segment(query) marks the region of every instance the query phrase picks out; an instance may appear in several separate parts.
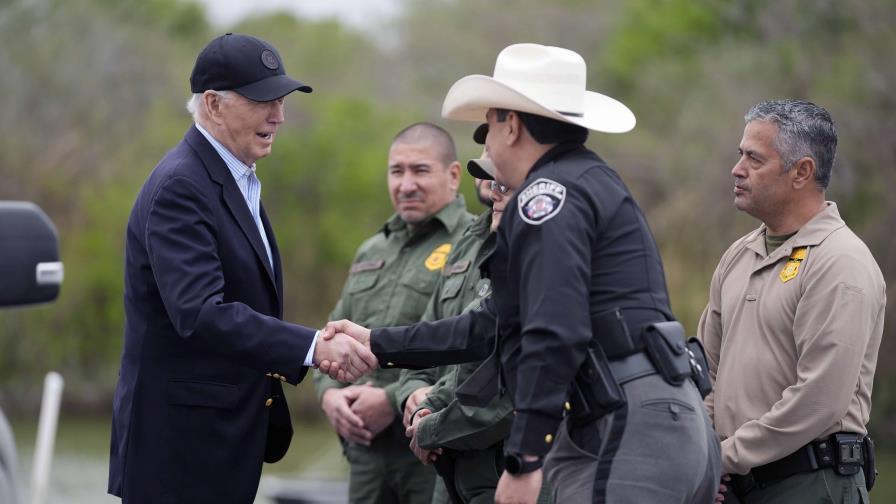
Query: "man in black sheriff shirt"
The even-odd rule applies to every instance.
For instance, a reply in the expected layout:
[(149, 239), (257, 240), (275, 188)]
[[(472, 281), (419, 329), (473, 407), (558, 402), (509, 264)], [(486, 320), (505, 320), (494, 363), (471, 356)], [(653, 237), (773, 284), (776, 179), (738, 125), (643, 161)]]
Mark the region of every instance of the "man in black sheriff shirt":
[(493, 77), (474, 75), (459, 80), (449, 91), (442, 107), (445, 118), (489, 122), (486, 148), (495, 165), (497, 181), (517, 190), (499, 230), (496, 251), (484, 268), (492, 280), (494, 295), (479, 311), (436, 322), (369, 331), (343, 320), (330, 327), (368, 342), (383, 367), (425, 367), (481, 358), (493, 348), (496, 354), (458, 390), (458, 397), (473, 395), (472, 403), (490, 395), (489, 386), (512, 395), (515, 411), (511, 433), (505, 445), (505, 470), (497, 489), (496, 502), (535, 502), (544, 471), (556, 502), (712, 502), (720, 474), (719, 446), (691, 376), (705, 370), (685, 345), (683, 330), (671, 315), (660, 255), (643, 215), (619, 176), (598, 156), (584, 147), (588, 129), (619, 134), (633, 128), (636, 120), (628, 108), (612, 98), (585, 90), (586, 65), (577, 52), (533, 44), (517, 44), (504, 49), (498, 56)]

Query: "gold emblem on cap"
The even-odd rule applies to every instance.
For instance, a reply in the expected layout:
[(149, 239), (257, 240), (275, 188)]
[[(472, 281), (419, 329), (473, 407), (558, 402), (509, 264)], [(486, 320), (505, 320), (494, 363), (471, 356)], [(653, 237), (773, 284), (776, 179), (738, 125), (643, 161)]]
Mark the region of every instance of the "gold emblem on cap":
[(431, 271), (441, 270), (445, 266), (448, 254), (449, 254), (453, 246), (449, 243), (444, 243), (435, 248), (427, 258), (424, 263), (426, 268)]

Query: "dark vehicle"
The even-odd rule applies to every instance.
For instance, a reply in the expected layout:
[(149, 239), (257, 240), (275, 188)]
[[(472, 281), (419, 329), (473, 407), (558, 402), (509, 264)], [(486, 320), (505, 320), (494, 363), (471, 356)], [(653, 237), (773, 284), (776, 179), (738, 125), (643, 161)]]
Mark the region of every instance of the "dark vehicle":
[[(57, 298), (63, 277), (63, 266), (59, 259), (58, 242), (56, 230), (49, 218), (37, 205), (27, 202), (0, 201), (0, 308), (50, 302)], [(15, 474), (17, 463), (14, 439), (8, 423), (0, 408), (0, 502), (14, 504), (21, 501)]]

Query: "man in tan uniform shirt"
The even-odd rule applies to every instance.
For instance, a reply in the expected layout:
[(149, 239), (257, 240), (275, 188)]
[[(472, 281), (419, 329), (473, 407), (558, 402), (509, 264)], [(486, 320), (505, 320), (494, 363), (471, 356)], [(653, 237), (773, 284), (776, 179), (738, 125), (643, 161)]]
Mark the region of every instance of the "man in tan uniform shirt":
[(723, 255), (712, 278), (709, 303), (699, 321), (698, 336), (705, 345), (715, 389), (705, 402), (722, 442), (723, 472), (733, 477), (722, 482), (741, 502), (852, 502), (857, 496), (868, 499), (861, 465), (869, 450), (862, 442), (869, 417), (873, 376), (884, 323), (885, 285), (880, 269), (865, 244), (844, 224), (834, 203), (824, 200), (836, 151), (836, 131), (827, 110), (807, 102), (788, 100), (760, 103), (748, 112), (737, 164), (733, 167), (735, 206), (763, 222), (759, 228), (736, 241)]

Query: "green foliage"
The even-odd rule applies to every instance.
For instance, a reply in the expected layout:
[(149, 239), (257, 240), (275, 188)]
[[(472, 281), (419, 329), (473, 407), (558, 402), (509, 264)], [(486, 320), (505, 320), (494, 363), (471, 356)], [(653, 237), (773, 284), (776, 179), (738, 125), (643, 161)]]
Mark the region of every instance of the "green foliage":
[(615, 77), (628, 83), (637, 76), (639, 68), (653, 60), (671, 58), (679, 61), (690, 59), (707, 44), (715, 42), (724, 32), (725, 25), (722, 16), (723, 4), (714, 0), (635, 0), (630, 1), (614, 36), (603, 52), (604, 67)]

